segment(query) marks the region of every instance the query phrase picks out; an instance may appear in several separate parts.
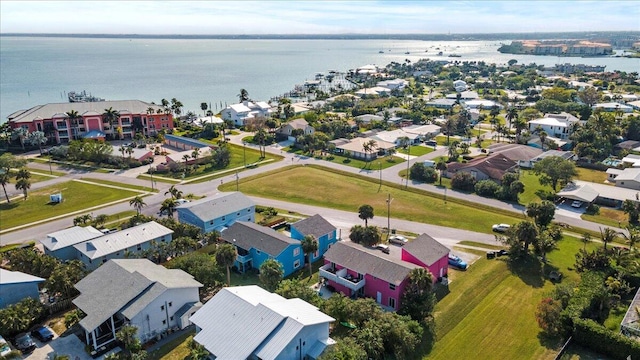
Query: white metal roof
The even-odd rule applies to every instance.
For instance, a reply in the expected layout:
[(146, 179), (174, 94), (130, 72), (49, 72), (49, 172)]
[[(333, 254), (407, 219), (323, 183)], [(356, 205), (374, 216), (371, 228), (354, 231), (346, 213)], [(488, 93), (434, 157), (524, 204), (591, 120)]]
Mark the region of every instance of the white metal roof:
[(135, 246), (157, 238), (165, 236), (173, 233), (173, 231), (154, 221), (102, 236), (79, 244), (73, 245), (77, 250), (86, 256), (91, 259), (96, 259), (103, 256), (124, 250), (129, 247)]
[(222, 192), (215, 195), (180, 205), (177, 210), (179, 215), (184, 212), (189, 212), (203, 221), (206, 222), (255, 206), (255, 203), (249, 198), (241, 192)]
[[(275, 359), (291, 340), (307, 325), (332, 322), (334, 319), (322, 313), (314, 306), (300, 299), (286, 299), (276, 294), (271, 293), (255, 285), (250, 286), (230, 287), (224, 288), (189, 319), (202, 330), (193, 338), (201, 344), (218, 359), (245, 359), (253, 353), (263, 359)], [(247, 330), (247, 325), (251, 325), (251, 331)]]
[(43, 246), (49, 250), (53, 251), (77, 244), (88, 240), (103, 236), (103, 233), (91, 226), (83, 227), (79, 226), (75, 226), (70, 228), (65, 229), (48, 234), (46, 239), (40, 240)]
[(0, 285), (4, 285), (21, 283), (44, 282), (45, 279), (28, 274), (16, 271), (11, 271), (0, 268)]

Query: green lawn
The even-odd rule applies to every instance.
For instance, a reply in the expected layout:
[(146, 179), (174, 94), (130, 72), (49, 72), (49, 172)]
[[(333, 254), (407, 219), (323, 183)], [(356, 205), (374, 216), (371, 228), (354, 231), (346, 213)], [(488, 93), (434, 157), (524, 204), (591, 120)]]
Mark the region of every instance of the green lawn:
[[(0, 224), (2, 224), (2, 229), (6, 229), (25, 224), (45, 219), (54, 216), (62, 215), (87, 208), (100, 205), (138, 195), (138, 192), (128, 191), (125, 190), (113, 191), (101, 186), (82, 183), (74, 181), (69, 181), (29, 192), (28, 199), (25, 201), (21, 199), (6, 203), (0, 204)], [(62, 192), (63, 198), (63, 202), (58, 204), (49, 204), (49, 195)]]
[(381, 157), (372, 161), (365, 161), (360, 159), (356, 159), (348, 157), (333, 154), (323, 158), (324, 160), (361, 169), (379, 170), (381, 166), (383, 170), (384, 169), (407, 161), (397, 156), (387, 157)]
[(579, 180), (597, 183), (599, 184), (603, 184), (607, 178), (606, 172), (586, 168), (576, 167), (578, 174), (577, 179)]
[[(542, 275), (552, 270), (560, 270), (564, 275), (564, 281), (579, 281), (579, 275), (571, 269), (575, 260), (575, 253), (585, 245), (577, 238), (566, 236), (558, 245), (558, 249), (548, 254), (548, 264), (541, 267), (539, 261), (533, 260), (525, 264), (509, 268), (505, 258), (490, 260), (481, 258), (472, 264), (466, 272), (457, 272), (450, 274), (451, 282), (447, 291), (442, 286), (437, 287), (438, 302), (435, 314), (438, 340), (433, 350), (425, 359), (439, 359), (468, 358), (468, 354), (474, 354), (474, 359), (553, 359), (562, 344), (538, 339), (539, 329), (535, 320), (535, 309), (541, 298), (555, 286)], [(602, 245), (590, 242), (586, 248), (590, 250)], [(472, 242), (462, 242), (472, 246)]]
[(499, 246), (491, 245), (483, 243), (471, 241), (463, 240), (458, 243), (458, 244), (463, 245), (478, 247), (495, 250), (499, 250), (505, 248), (501, 246)]
[(193, 338), (194, 334), (193, 332), (188, 332), (183, 334), (169, 342), (163, 345), (158, 349), (148, 354), (148, 360), (182, 360), (187, 359), (190, 354), (190, 350), (188, 346), (189, 342)]
[(134, 190), (138, 190), (147, 192), (151, 192), (153, 191), (157, 192), (157, 189), (152, 190), (151, 187), (132, 185), (125, 182), (118, 182), (99, 179), (91, 178), (80, 178), (83, 180), (92, 182), (100, 184), (110, 185), (113, 186), (122, 187)]
[(553, 191), (552, 186), (544, 186), (539, 183), (539, 177), (529, 170), (525, 170), (520, 172), (520, 181), (524, 183), (525, 192), (519, 195), (519, 203), (524, 205), (528, 204), (532, 202), (541, 202), (541, 198), (535, 194), (538, 190), (549, 191)]
[[(435, 150), (431, 147), (423, 146), (424, 145), (420, 145), (418, 146), (411, 146), (410, 150), (407, 148), (408, 149), (402, 148), (403, 147), (397, 149), (397, 152), (400, 153), (413, 156), (421, 156), (432, 152)], [(410, 155), (408, 152), (410, 151)]]
[(624, 227), (628, 225), (628, 216), (621, 210), (608, 208), (604, 207), (600, 207), (600, 213), (597, 215), (590, 215), (584, 214), (580, 216), (584, 220), (590, 221), (602, 224), (607, 226), (618, 227)]
[[(240, 180), (239, 190), (248, 195), (279, 199), (286, 199), (290, 202), (302, 203), (310, 205), (334, 208), (346, 211), (357, 212), (358, 207), (363, 204), (370, 204), (375, 210), (376, 216), (387, 217), (387, 208), (386, 201), (389, 193), (392, 198), (391, 217), (482, 232), (490, 232), (492, 223), (514, 223), (520, 220), (520, 216), (505, 211), (501, 211), (478, 204), (463, 202), (457, 199), (449, 199), (446, 204), (440, 196), (417, 189), (406, 190), (399, 185), (383, 182), (382, 186), (374, 179), (315, 166), (294, 166)], [(235, 184), (226, 184), (219, 188), (223, 191), (235, 190)]]

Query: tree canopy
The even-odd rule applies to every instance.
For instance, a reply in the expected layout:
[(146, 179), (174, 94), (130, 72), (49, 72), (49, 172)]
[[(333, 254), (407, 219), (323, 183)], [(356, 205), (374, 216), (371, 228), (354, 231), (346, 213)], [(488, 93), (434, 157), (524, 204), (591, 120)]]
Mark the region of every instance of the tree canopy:
[(551, 185), (555, 193), (558, 189), (558, 185), (567, 185), (574, 177), (578, 175), (575, 165), (572, 161), (563, 159), (563, 158), (556, 156), (549, 156), (535, 163), (533, 169), (536, 175), (540, 175), (539, 182), (543, 185)]

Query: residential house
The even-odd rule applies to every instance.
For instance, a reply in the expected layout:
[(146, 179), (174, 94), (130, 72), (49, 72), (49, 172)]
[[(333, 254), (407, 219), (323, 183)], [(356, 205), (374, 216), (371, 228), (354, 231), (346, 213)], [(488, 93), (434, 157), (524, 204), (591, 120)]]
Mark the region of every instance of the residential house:
[(10, 305), (17, 303), (26, 298), (39, 299), (39, 291), (38, 286), (45, 281), (45, 279), (28, 274), (16, 271), (11, 271), (0, 268), (0, 309), (4, 308)]
[(406, 80), (398, 78), (395, 79), (379, 81), (376, 85), (378, 87), (383, 87), (387, 88), (391, 90), (402, 90), (410, 83)]
[(466, 90), (467, 90), (467, 84), (465, 81), (461, 80), (455, 80), (453, 83), (454, 89), (455, 87), (456, 92), (460, 93)]
[(449, 250), (444, 246), (426, 234), (422, 235), (402, 247), (389, 246), (390, 252), (386, 254), (374, 248), (369, 248), (347, 241), (340, 241), (333, 245), (325, 254), (324, 260), (325, 264), (319, 269), (319, 276), (325, 280), (327, 285), (332, 287), (337, 291), (351, 297), (365, 296), (376, 299), (377, 303), (383, 306), (397, 311), (402, 304), (400, 302), (411, 271), (420, 268), (428, 268), (432, 274), (434, 283), (437, 279), (447, 275)]
[(449, 178), (453, 177), (457, 172), (465, 172), (470, 173), (472, 177), (478, 181), (490, 179), (498, 183), (500, 183), (505, 173), (516, 171), (518, 163), (508, 158), (504, 155), (499, 153), (484, 157), (480, 157), (472, 160), (467, 163), (450, 163), (444, 175)]
[(421, 135), (404, 131), (404, 129), (395, 129), (397, 130), (383, 131), (378, 132), (370, 138), (377, 141), (389, 143), (393, 143), (397, 147), (403, 146), (403, 142), (408, 140), (407, 145), (419, 144), (421, 140)]
[(477, 109), (481, 108), (487, 110), (495, 108), (502, 109), (503, 107), (502, 105), (498, 103), (491, 100), (477, 99), (475, 100), (463, 100), (462, 103), (466, 108), (471, 109)]
[(636, 110), (640, 110), (640, 100), (635, 100), (637, 101), (632, 101), (627, 103), (627, 105), (632, 107), (632, 108)]
[(172, 147), (178, 150), (187, 151), (191, 151), (195, 149), (214, 148), (214, 146), (210, 144), (191, 138), (176, 135), (166, 134), (164, 143), (168, 146)]
[(550, 136), (564, 140), (569, 138), (568, 137), (572, 134), (576, 124), (577, 124), (581, 121), (574, 116), (567, 113), (563, 112), (559, 114), (545, 114), (543, 118), (534, 119), (528, 122), (529, 133), (536, 133), (539, 129), (542, 130)]
[(116, 232), (111, 233), (73, 245), (77, 252), (77, 258), (82, 261), (88, 270), (94, 270), (109, 260), (116, 259), (123, 259), (129, 254), (134, 254), (149, 249), (155, 243), (171, 243), (173, 231), (154, 221), (145, 223)]
[(355, 122), (361, 122), (365, 124), (372, 123), (370, 122), (376, 121), (380, 122), (384, 121), (384, 117), (382, 116), (370, 114), (365, 114), (354, 117)]
[(582, 201), (588, 203), (592, 202), (611, 207), (620, 207), (625, 200), (638, 201), (639, 191), (635, 189), (596, 183), (575, 180), (564, 188), (556, 195), (569, 199)]
[(439, 98), (441, 99), (435, 99), (425, 102), (425, 106), (430, 107), (432, 107), (440, 109), (451, 109), (456, 104), (456, 100), (454, 99), (445, 99)]
[(639, 287), (621, 322), (620, 333), (625, 336), (632, 338), (634, 341), (640, 337), (640, 314), (637, 309), (640, 308), (640, 289)]
[(192, 165), (203, 159), (212, 155), (213, 151), (212, 147), (207, 146), (199, 148), (196, 159), (193, 157), (195, 149), (193, 150), (186, 150), (175, 152), (170, 153), (165, 156), (165, 162), (158, 165), (157, 168), (158, 171), (163, 171), (170, 170), (174, 164)]
[(375, 86), (375, 87), (368, 88), (364, 88), (356, 91), (355, 95), (362, 97), (371, 96), (385, 96), (390, 95), (390, 94), (392, 90), (386, 87)]
[[(630, 140), (626, 140), (614, 145), (614, 149), (618, 150), (635, 151), (633, 150), (640, 147), (640, 141)], [(640, 156), (636, 155), (632, 155), (635, 156), (640, 162)]]
[(513, 144), (499, 143), (497, 144), (493, 144), (488, 147), (489, 154), (497, 154), (499, 153), (511, 160), (517, 162), (521, 162), (528, 161), (537, 157), (543, 154), (542, 150), (538, 148), (533, 147), (520, 144)]
[(441, 133), (441, 127), (437, 125), (433, 124), (428, 124), (426, 125), (410, 125), (401, 129), (407, 133), (420, 135), (420, 140), (430, 139)]
[(624, 113), (629, 113), (633, 112), (633, 107), (623, 104), (616, 102), (609, 102), (605, 103), (599, 103), (592, 106), (594, 110), (598, 109), (602, 109), (604, 111), (609, 112), (613, 112), (620, 111)]
[(371, 138), (358, 137), (350, 140), (344, 139), (338, 139), (329, 142), (336, 145), (335, 153), (360, 159), (369, 160), (375, 159), (380, 154), (384, 155), (391, 149), (396, 149), (396, 144), (380, 140), (375, 140), (375, 145), (371, 152), (365, 152), (364, 145), (372, 140)]
[(99, 352), (102, 347), (116, 340), (116, 333), (126, 324), (137, 327), (137, 336), (143, 343), (160, 336), (170, 329), (182, 329), (190, 325), (189, 318), (202, 305), (199, 301), (199, 288), (203, 286), (189, 274), (179, 269), (169, 269), (145, 259), (119, 259), (106, 262), (75, 285), (80, 294), (73, 302), (86, 316), (78, 323), (85, 333), (85, 342), (95, 352)]
[(614, 180), (617, 187), (621, 187), (629, 189), (640, 190), (640, 167), (635, 167), (633, 168), (626, 168), (616, 176)]
[(446, 97), (448, 99), (457, 100), (459, 94), (461, 100), (475, 100), (479, 99), (479, 94), (475, 91), (464, 91), (457, 93), (447, 94)]
[(239, 272), (243, 273), (251, 269), (259, 269), (263, 262), (268, 259), (274, 259), (281, 263), (284, 272), (282, 276), (287, 276), (302, 267), (304, 263), (304, 255), (301, 248), (300, 241), (292, 239), (270, 228), (252, 222), (242, 221), (236, 221), (228, 228), (221, 232), (221, 239), (233, 245), (236, 249), (238, 254), (234, 265)]
[(318, 251), (312, 254), (311, 263), (322, 257), (329, 247), (338, 241), (337, 228), (330, 223), (320, 215), (317, 214), (313, 216), (296, 222), (292, 224), (290, 229), (292, 238), (298, 240), (302, 240), (304, 237), (309, 235), (314, 237), (318, 243)]
[(223, 120), (231, 121), (237, 126), (244, 126), (247, 120), (262, 117), (266, 118), (270, 117), (273, 111), (267, 102), (258, 102), (244, 101), (244, 102), (228, 106), (220, 112)]
[(83, 227), (79, 226), (75, 226), (70, 228), (58, 231), (48, 234), (46, 238), (40, 241), (43, 246), (45, 254), (55, 257), (63, 261), (77, 259), (77, 251), (74, 247), (74, 245), (99, 237), (105, 234), (91, 226)]
[(299, 119), (294, 119), (282, 125), (278, 132), (279, 134), (286, 135), (290, 141), (296, 141), (296, 135), (312, 135), (315, 133), (315, 129), (303, 118), (297, 118)]
[[(13, 129), (21, 127), (26, 129), (30, 132), (41, 131), (54, 143), (66, 143), (72, 140), (83, 138), (86, 134), (96, 130), (114, 138), (118, 137), (119, 128), (123, 139), (132, 139), (137, 131), (146, 136), (155, 135), (161, 128), (170, 131), (173, 127), (173, 118), (170, 112), (161, 106), (137, 100), (122, 100), (120, 101), (109, 101), (74, 103), (52, 103), (35, 106), (29, 109), (16, 111), (8, 116), (9, 125)], [(120, 114), (117, 119), (111, 123), (102, 116), (105, 110), (111, 108)], [(79, 119), (70, 119), (67, 114), (75, 110), (80, 115)]]
[(625, 166), (636, 167), (640, 167), (640, 155), (630, 154), (621, 159), (622, 164)]
[(517, 160), (518, 164), (521, 168), (533, 168), (536, 162), (548, 157), (559, 157), (565, 160), (571, 160), (571, 161), (575, 160), (576, 156), (573, 152), (568, 151), (552, 150), (548, 150), (543, 153), (528, 160)]
[(249, 198), (240, 192), (222, 192), (210, 197), (207, 197), (179, 205), (176, 209), (178, 216), (180, 222), (196, 226), (206, 233), (213, 231), (222, 231), (237, 221), (242, 221), (255, 222), (255, 203)]
[(136, 146), (129, 147), (127, 146), (118, 146), (112, 145), (113, 150), (112, 151), (111, 156), (116, 157), (127, 158), (134, 159), (141, 162), (145, 161), (149, 161), (154, 156), (154, 152), (145, 145), (144, 148), (139, 148)]
[(329, 325), (336, 320), (319, 311), (318, 308), (298, 298), (286, 299), (274, 293), (269, 292), (255, 285), (226, 287), (221, 290), (190, 318), (196, 326), (194, 341), (201, 345), (210, 353), (212, 358), (221, 360), (238, 359), (285, 360), (294, 359), (317, 359), (328, 346), (335, 343), (329, 336)]

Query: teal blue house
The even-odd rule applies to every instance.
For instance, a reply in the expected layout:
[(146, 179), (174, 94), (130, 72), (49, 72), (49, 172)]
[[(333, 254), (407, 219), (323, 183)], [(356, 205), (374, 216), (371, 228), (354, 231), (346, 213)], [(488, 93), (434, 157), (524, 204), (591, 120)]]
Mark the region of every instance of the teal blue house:
[(313, 216), (299, 221), (291, 225), (291, 238), (298, 240), (302, 240), (307, 235), (313, 236), (318, 242), (318, 251), (312, 255), (311, 261), (313, 262), (323, 257), (324, 253), (328, 250), (330, 246), (337, 242), (338, 239), (336, 226), (334, 226), (321, 216), (317, 214)]
[(259, 269), (263, 262), (270, 258), (274, 259), (281, 263), (284, 271), (283, 276), (287, 276), (300, 268), (304, 265), (304, 254), (301, 247), (300, 241), (288, 237), (272, 229), (252, 222), (242, 221), (237, 221), (221, 232), (221, 239), (233, 245), (236, 249), (238, 254), (234, 266), (239, 272), (243, 273), (253, 269)]

